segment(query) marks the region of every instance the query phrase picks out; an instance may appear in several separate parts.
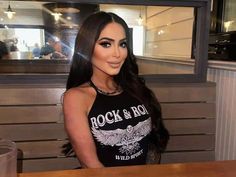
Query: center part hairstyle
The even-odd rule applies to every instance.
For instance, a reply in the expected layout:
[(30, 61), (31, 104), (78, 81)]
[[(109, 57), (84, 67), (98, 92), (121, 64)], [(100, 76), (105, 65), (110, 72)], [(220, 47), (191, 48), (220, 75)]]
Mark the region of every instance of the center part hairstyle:
[(129, 93), (145, 104), (151, 116), (152, 122), (152, 139), (154, 144), (162, 151), (164, 150), (167, 144), (169, 138), (169, 134), (162, 121), (161, 108), (159, 103), (154, 94), (150, 89), (146, 87), (144, 80), (138, 74), (138, 68), (135, 57), (131, 49), (131, 37), (128, 26), (124, 20), (117, 15), (113, 13), (109, 13), (100, 11), (93, 14), (88, 17), (82, 24), (76, 37), (74, 52), (71, 66), (66, 88), (68, 89), (79, 86), (89, 81), (93, 73), (91, 61), (93, 54), (95, 44), (99, 37), (101, 32), (105, 27), (107, 25), (114, 22), (120, 24), (123, 28), (125, 32), (127, 43), (127, 57), (118, 75), (114, 76), (114, 80), (121, 88)]
[[(100, 11), (89, 16), (82, 24), (76, 38), (71, 68), (67, 84), (67, 89), (78, 86), (84, 83), (89, 81), (93, 73), (92, 68), (91, 61), (93, 54), (95, 44), (99, 37), (102, 30), (110, 23), (114, 22), (120, 24), (124, 29), (127, 40), (127, 46), (128, 54), (124, 64), (122, 67), (120, 72), (117, 77), (121, 78), (122, 77), (129, 75), (132, 73), (138, 74), (138, 68), (135, 60), (136, 60), (133, 56), (132, 52), (130, 49), (130, 44), (131, 42), (129, 33), (129, 29), (127, 25), (123, 19), (113, 13), (108, 13)], [(121, 79), (115, 80), (120, 83)], [(131, 69), (133, 71), (128, 71)]]

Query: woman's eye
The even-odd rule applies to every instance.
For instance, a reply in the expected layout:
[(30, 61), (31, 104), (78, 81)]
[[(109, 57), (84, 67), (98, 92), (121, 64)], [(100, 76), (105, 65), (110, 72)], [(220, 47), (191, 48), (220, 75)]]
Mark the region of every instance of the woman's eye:
[(108, 42), (102, 42), (99, 44), (105, 48), (107, 48), (111, 46), (112, 45)]
[(119, 45), (123, 48), (127, 48), (127, 43), (125, 42), (123, 42)]

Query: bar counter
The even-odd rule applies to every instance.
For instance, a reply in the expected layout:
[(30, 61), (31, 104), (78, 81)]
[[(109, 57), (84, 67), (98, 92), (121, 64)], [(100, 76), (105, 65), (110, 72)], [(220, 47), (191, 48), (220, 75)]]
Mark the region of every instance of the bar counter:
[(220, 161), (196, 163), (185, 163), (157, 165), (150, 165), (122, 167), (116, 167), (97, 169), (85, 169), (73, 170), (55, 171), (45, 172), (23, 173), (19, 173), (17, 177), (236, 177), (236, 160), (232, 161)]

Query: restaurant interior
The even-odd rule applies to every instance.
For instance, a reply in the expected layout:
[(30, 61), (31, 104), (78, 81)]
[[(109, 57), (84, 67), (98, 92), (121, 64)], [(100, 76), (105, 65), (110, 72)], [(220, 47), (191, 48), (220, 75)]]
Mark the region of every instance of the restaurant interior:
[[(234, 0), (158, 0), (154, 1), (96, 0), (75, 0), (71, 1), (59, 0), (44, 1), (40, 0), (0, 0), (0, 41), (4, 43), (8, 52), (7, 56), (0, 54), (0, 139), (12, 140), (16, 145), (17, 153), (16, 173), (21, 177), (65, 177), (74, 176), (83, 177), (97, 176), (132, 177), (163, 176), (170, 177), (181, 176), (185, 177), (210, 176), (235, 176), (236, 152), (236, 109), (234, 109), (236, 102), (236, 40), (236, 4)], [(164, 122), (170, 133), (170, 139), (165, 152), (161, 154), (161, 159), (157, 159), (151, 157), (147, 165), (141, 166), (82, 170), (77, 168), (81, 166), (75, 155), (64, 155), (61, 148), (69, 141), (64, 128), (62, 105), (62, 98), (66, 88), (66, 82), (70, 68), (73, 55), (76, 36), (81, 24), (91, 14), (98, 11), (112, 12), (123, 18), (128, 25), (132, 40), (131, 46), (139, 67), (139, 75), (144, 78), (147, 85), (155, 93), (162, 107)], [(0, 168), (1, 166), (1, 152), (0, 148)]]

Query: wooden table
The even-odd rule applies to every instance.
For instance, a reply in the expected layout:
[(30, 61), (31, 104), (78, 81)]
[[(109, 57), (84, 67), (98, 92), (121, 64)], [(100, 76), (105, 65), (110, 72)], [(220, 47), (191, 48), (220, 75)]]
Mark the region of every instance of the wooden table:
[(19, 173), (17, 177), (236, 177), (236, 160), (232, 161), (217, 161), (213, 162), (193, 163), (172, 164), (158, 165), (149, 165), (137, 166), (121, 167), (117, 167), (98, 169), (89, 169), (71, 170), (57, 171), (47, 172), (25, 173)]

